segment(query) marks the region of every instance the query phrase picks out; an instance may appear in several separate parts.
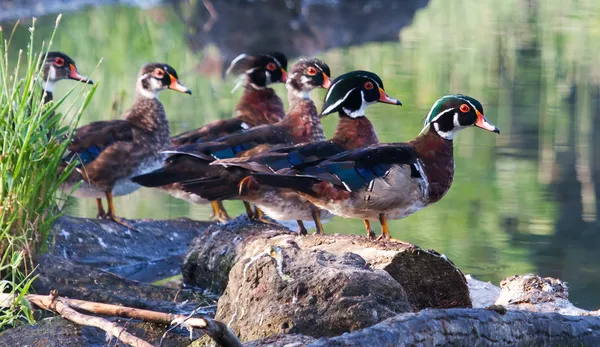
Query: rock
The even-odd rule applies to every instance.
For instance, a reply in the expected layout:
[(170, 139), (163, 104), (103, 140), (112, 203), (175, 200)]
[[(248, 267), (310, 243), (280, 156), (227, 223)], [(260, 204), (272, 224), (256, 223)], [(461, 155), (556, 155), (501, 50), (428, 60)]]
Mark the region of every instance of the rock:
[(179, 274), (179, 268), (182, 257), (192, 239), (201, 233), (210, 223), (182, 219), (162, 221), (130, 221), (138, 231), (132, 231), (116, 223), (107, 220), (91, 219), (62, 216), (57, 222), (53, 230), (53, 241), (49, 248), (49, 253), (57, 255), (74, 262), (90, 265), (135, 280), (146, 282), (152, 282)]
[(278, 334), (262, 339), (248, 342), (244, 344), (244, 347), (298, 347), (305, 346), (315, 341), (315, 338), (303, 335), (293, 334), (286, 335)]
[(227, 285), (230, 270), (243, 252), (243, 247), (247, 241), (256, 238), (287, 234), (294, 235), (288, 229), (275, 225), (267, 225), (250, 221), (246, 216), (241, 216), (223, 225), (212, 225), (207, 228), (197, 237), (192, 240), (181, 265), (181, 271), (184, 283), (191, 286), (198, 287), (218, 295), (222, 294)]
[[(56, 347), (97, 347), (111, 345), (117, 345), (113, 337), (110, 342), (106, 340), (106, 333), (98, 328), (77, 325), (60, 317), (51, 317), (39, 321), (34, 325), (24, 325), (0, 333), (0, 346)], [(153, 344), (157, 345), (168, 328), (161, 325), (118, 319), (117, 323), (122, 326), (127, 326), (128, 331)], [(162, 347), (183, 347), (190, 344), (189, 335), (186, 331), (175, 330), (168, 333), (163, 342)]]
[(482, 309), (436, 309), (434, 310), (424, 310), (417, 313), (409, 313), (401, 314), (368, 328), (331, 338), (323, 338), (306, 345), (310, 347), (325, 347), (375, 346), (388, 347), (409, 345), (440, 346), (493, 346), (504, 345), (527, 346), (600, 346), (600, 317), (579, 317), (519, 311), (509, 311), (505, 314), (500, 314), (494, 311)]
[(412, 310), (402, 286), (385, 271), (371, 268), (363, 258), (353, 253), (345, 253), (339, 256), (317, 249), (303, 249), (286, 234), (255, 238), (244, 242), (244, 255), (231, 270), (228, 287), (219, 301), (216, 319), (227, 323), (242, 342), (277, 334), (302, 334), (310, 336), (333, 336), (369, 326), (400, 313)]
[(240, 217), (233, 222), (223, 225), (214, 225), (206, 229), (203, 234), (193, 240), (182, 264), (182, 275), (185, 283), (221, 294), (227, 284), (229, 270), (241, 258), (256, 251), (256, 243), (266, 247), (268, 240), (276, 239), (281, 243), (290, 242), (305, 250), (321, 250), (340, 257), (348, 251), (359, 255), (375, 269), (384, 270), (402, 285), (414, 309), (456, 307), (471, 307), (471, 303), (466, 279), (460, 270), (446, 257), (434, 251), (422, 249), (416, 246), (399, 242), (376, 242), (359, 235), (351, 235), (301, 236), (286, 229), (258, 223), (249, 223), (245, 217)]
[(575, 307), (568, 299), (568, 288), (566, 283), (554, 278), (549, 277), (543, 278), (536, 275), (524, 275), (520, 276), (514, 276), (507, 278), (502, 281), (500, 286), (501, 290), (500, 294), (495, 303), (495, 304), (504, 306), (508, 309), (532, 311), (533, 312), (555, 312), (566, 315), (578, 316), (581, 315), (599, 315), (599, 311), (591, 312)]
[[(207, 299), (189, 290), (180, 290), (150, 285), (131, 280), (85, 265), (76, 264), (55, 255), (45, 254), (34, 259), (38, 265), (36, 272), (38, 276), (33, 283), (33, 288), (36, 293), (45, 294), (54, 289), (58, 290), (59, 295), (71, 298), (105, 303), (118, 304), (138, 308), (173, 313), (188, 314), (195, 309), (202, 303), (207, 303)], [(211, 309), (200, 313), (212, 316), (215, 312)]]
[(469, 275), (465, 275), (468, 283), (469, 291), (473, 307), (474, 308), (483, 308), (494, 304), (498, 298), (500, 294), (501, 289), (494, 285), (489, 282), (484, 282), (473, 278)]

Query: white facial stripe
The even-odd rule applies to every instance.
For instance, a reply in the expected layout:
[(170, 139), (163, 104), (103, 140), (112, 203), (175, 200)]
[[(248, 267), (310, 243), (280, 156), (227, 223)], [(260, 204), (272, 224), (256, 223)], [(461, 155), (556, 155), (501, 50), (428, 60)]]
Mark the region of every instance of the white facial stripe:
[(330, 106), (321, 113), (325, 114), (329, 114), (332, 110), (336, 108), (346, 100), (350, 94), (352, 92), (356, 89), (354, 88), (349, 91), (346, 94), (343, 98), (337, 101), (337, 102)]
[[(437, 107), (440, 102), (446, 98), (448, 97), (446, 96), (444, 96), (436, 101), (431, 108), (426, 118), (425, 119), (424, 125), (426, 126), (430, 123), (429, 120), (432, 114), (432, 113)], [(437, 119), (438, 117), (434, 118)], [(433, 122), (433, 121), (434, 120), (430, 121)]]
[[(446, 113), (450, 112), (456, 109), (452, 108), (449, 108), (441, 112), (436, 116), (429, 122), (426, 122), (426, 124), (428, 123), (432, 123), (434, 122), (438, 119), (443, 115)], [(430, 116), (426, 117), (429, 118), (429, 117)]]
[(459, 127), (461, 126), (459, 122), (459, 118), (458, 120), (459, 115), (457, 111), (454, 115), (453, 119), (453, 123), (455, 127)]
[(357, 110), (349, 110), (345, 108), (344, 109), (344, 110), (349, 117), (354, 118), (364, 117), (366, 108), (371, 104), (375, 103), (376, 101), (370, 103), (366, 102), (364, 95), (364, 91), (361, 90), (361, 105), (359, 109)]
[(247, 55), (245, 54), (241, 54), (234, 58), (234, 59), (231, 63), (229, 68), (227, 69), (226, 74), (229, 74), (232, 69), (236, 64), (238, 62), (243, 59), (247, 57)]
[(475, 110), (477, 109), (469, 100), (459, 97), (457, 97), (457, 98), (466, 102)]

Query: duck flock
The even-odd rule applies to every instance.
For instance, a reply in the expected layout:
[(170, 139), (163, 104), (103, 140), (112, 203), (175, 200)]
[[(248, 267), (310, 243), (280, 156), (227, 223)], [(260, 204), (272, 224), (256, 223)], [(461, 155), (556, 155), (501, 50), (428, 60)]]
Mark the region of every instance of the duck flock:
[[(259, 55), (241, 54), (232, 61), (226, 74), (239, 76), (243, 92), (231, 118), (212, 122), (193, 130), (171, 137), (165, 109), (157, 97), (159, 92), (167, 89), (192, 94), (179, 80), (176, 70), (166, 63), (150, 63), (143, 66), (137, 78), (135, 101), (120, 120), (94, 122), (76, 129), (60, 170), (72, 162), (76, 166), (62, 186), (68, 190), (76, 188), (73, 195), (79, 198), (96, 198), (98, 210), (97, 217), (109, 219), (134, 230), (130, 223), (116, 215), (112, 197), (133, 193), (142, 186), (156, 188), (194, 204), (211, 203), (213, 217), (222, 222), (230, 219), (221, 201), (241, 199), (251, 220), (272, 223), (266, 216), (276, 220), (297, 220), (300, 234), (308, 234), (303, 221), (314, 221), (317, 234), (324, 234), (322, 221), (336, 216), (363, 219), (368, 238), (377, 237), (370, 225), (373, 219), (381, 224), (380, 239), (391, 239), (387, 220), (406, 217), (441, 199), (450, 188), (454, 176), (453, 139), (462, 130), (473, 126), (499, 134), (499, 129), (486, 120), (482, 104), (473, 97), (460, 94), (443, 96), (434, 103), (425, 119), (423, 131), (410, 142), (380, 143), (373, 125), (366, 116), (368, 106), (377, 102), (398, 106), (402, 103), (386, 93), (382, 79), (375, 73), (361, 70), (351, 71), (332, 79), (328, 65), (319, 59), (299, 59), (288, 72), (286, 55), (278, 52)], [(43, 66), (45, 101), (51, 100), (55, 83), (62, 79), (72, 79), (91, 84), (91, 80), (79, 74), (74, 60), (61, 52), (49, 52)], [(332, 113), (338, 113), (338, 123), (334, 134), (328, 140), (320, 123), (321, 118)], [(287, 86), (289, 107), (286, 114), (281, 99), (269, 85), (282, 82)], [(320, 114), (310, 96), (310, 91), (324, 87), (327, 91)], [(107, 199), (107, 211), (103, 206), (102, 198)]]

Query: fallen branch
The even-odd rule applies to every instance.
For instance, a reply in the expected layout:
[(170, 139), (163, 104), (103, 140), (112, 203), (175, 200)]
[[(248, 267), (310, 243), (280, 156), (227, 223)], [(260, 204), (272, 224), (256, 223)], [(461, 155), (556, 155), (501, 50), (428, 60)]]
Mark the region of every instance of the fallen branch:
[[(75, 311), (79, 310), (106, 316), (112, 316), (168, 325), (178, 324), (189, 329), (195, 328), (200, 329), (214, 340), (219, 345), (225, 347), (238, 347), (243, 346), (224, 323), (207, 318), (200, 318), (188, 317), (183, 315), (166, 313), (121, 306), (60, 297), (53, 291), (50, 295), (42, 295), (30, 294), (25, 296), (26, 300), (40, 308), (58, 313), (64, 318), (80, 325), (96, 327), (115, 337), (124, 343), (137, 347), (153, 347), (149, 343), (136, 337), (114, 323), (100, 317), (90, 316)], [(0, 307), (10, 307), (14, 304), (15, 296), (10, 294), (0, 294)]]

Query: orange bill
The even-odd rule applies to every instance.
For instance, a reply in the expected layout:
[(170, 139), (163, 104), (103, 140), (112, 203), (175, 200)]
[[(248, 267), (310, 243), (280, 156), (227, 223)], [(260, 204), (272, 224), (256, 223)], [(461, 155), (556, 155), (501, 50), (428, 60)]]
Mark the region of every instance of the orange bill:
[(181, 84), (176, 78), (171, 75), (169, 75), (171, 80), (171, 82), (168, 88), (173, 90), (188, 94), (192, 94), (191, 90)]
[(68, 78), (71, 79), (79, 81), (85, 83), (89, 84), (93, 84), (93, 81), (86, 77), (79, 74), (75, 65), (71, 64), (69, 64), (70, 72)]
[(499, 134), (500, 130), (495, 126), (487, 121), (483, 114), (482, 114), (477, 110), (475, 110), (477, 115), (477, 119), (475, 123), (475, 126), (485, 130)]
[(331, 81), (329, 77), (324, 73), (323, 74), (323, 78), (324, 80), (321, 86), (322, 87), (326, 89), (328, 89), (331, 85)]
[(396, 105), (402, 105), (401, 101), (393, 98), (388, 95), (387, 94), (382, 88), (379, 88), (380, 95), (379, 102), (391, 104)]

